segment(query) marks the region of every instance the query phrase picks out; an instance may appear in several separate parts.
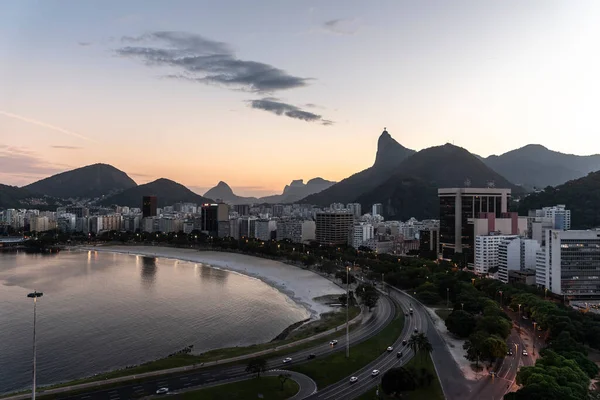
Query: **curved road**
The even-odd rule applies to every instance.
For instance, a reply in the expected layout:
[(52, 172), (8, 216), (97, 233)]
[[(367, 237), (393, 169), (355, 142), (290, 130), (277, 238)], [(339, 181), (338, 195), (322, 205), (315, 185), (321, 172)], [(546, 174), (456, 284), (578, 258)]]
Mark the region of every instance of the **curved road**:
[[(92, 389), (84, 394), (70, 395), (66, 392), (64, 396), (55, 398), (75, 400), (122, 400), (142, 397), (154, 394), (158, 388), (167, 387), (172, 391), (214, 383), (218, 381), (248, 376), (245, 371), (246, 363), (220, 367), (198, 369), (173, 376), (166, 376), (150, 378), (140, 383), (128, 383), (109, 389)], [(364, 318), (360, 326), (350, 333), (350, 344), (356, 344), (368, 339), (379, 332), (392, 321), (395, 315), (395, 304), (388, 297), (382, 297), (378, 305), (368, 317)], [(332, 347), (326, 342), (311, 348), (295, 352), (288, 355), (268, 360), (268, 367), (274, 369), (282, 368), (291, 364), (284, 364), (282, 359), (289, 356), (293, 359), (292, 364), (307, 362), (308, 354), (314, 354), (318, 357), (337, 351), (345, 351), (345, 336), (340, 336), (338, 346)], [(38, 393), (41, 398), (43, 393)]]

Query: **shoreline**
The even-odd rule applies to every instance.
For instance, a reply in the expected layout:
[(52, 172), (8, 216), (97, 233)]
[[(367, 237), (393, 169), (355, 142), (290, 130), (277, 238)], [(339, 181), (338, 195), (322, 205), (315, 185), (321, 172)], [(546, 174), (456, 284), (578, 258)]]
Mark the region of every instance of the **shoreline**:
[[(242, 275), (259, 280), (282, 293), (309, 313), (309, 321), (319, 320), (321, 314), (333, 311), (336, 309), (319, 302), (317, 298), (329, 295), (340, 295), (345, 292), (336, 284), (309, 270), (299, 268), (283, 262), (243, 254), (213, 251), (200, 251), (193, 249), (178, 248), (157, 246), (137, 246), (109, 245), (107, 246), (75, 246), (67, 248), (72, 251), (93, 251), (162, 258), (202, 264), (208, 267)], [(302, 285), (303, 281), (313, 280), (310, 286)], [(286, 273), (296, 275), (290, 278)]]

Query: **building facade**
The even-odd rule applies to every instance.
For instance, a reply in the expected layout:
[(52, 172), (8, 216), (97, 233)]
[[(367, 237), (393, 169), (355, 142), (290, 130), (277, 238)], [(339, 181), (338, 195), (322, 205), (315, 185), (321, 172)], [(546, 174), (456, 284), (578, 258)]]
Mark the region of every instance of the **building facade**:
[(320, 244), (327, 245), (344, 245), (348, 243), (348, 239), (354, 223), (354, 216), (350, 212), (344, 211), (331, 211), (329, 212), (318, 212), (316, 215), (316, 239)]
[(149, 217), (153, 217), (157, 216), (157, 197), (155, 196), (143, 196), (142, 207), (143, 218)]

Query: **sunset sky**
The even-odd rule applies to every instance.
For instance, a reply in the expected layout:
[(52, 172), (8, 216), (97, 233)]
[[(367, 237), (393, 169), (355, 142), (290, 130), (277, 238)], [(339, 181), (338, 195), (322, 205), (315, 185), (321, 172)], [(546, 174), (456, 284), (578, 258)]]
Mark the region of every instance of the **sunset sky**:
[(450, 142), (483, 156), (502, 153), (530, 143), (540, 143), (553, 150), (577, 154), (600, 153), (600, 1), (505, 0), (501, 1), (280, 1), (148, 1), (5, 0), (0, 7), (0, 183), (20, 186), (61, 171), (99, 162), (113, 164), (141, 184), (165, 176), (202, 193), (223, 179), (240, 195), (264, 195), (278, 192), (293, 179), (320, 177), (340, 180), (373, 164), (377, 139), (384, 127), (403, 145), (417, 150)]

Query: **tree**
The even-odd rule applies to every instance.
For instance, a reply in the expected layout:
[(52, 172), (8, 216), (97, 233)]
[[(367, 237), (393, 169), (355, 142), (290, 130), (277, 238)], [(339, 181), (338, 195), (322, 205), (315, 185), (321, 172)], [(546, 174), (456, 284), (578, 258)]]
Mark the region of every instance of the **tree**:
[(393, 368), (389, 370), (383, 375), (381, 383), (383, 392), (389, 395), (393, 395), (398, 393), (412, 391), (416, 389), (416, 380), (411, 370), (401, 367), (399, 368)]
[(491, 335), (486, 338), (481, 345), (481, 355), (492, 363), (495, 359), (504, 357), (508, 350), (507, 346), (503, 338), (496, 335)]
[(291, 374), (289, 373), (283, 373), (277, 376), (280, 381), (281, 385), (281, 389), (283, 392), (284, 388), (284, 385), (287, 380), (291, 378)]
[(509, 335), (512, 327), (512, 323), (502, 317), (496, 316), (485, 316), (479, 319), (477, 323), (477, 330), (485, 331), (490, 335), (496, 335), (506, 339)]
[(443, 300), (442, 299), (436, 292), (432, 291), (422, 291), (424, 292), (417, 293), (416, 298), (423, 303), (427, 305), (434, 305), (439, 303)]
[(454, 310), (446, 319), (445, 323), (448, 330), (450, 332), (461, 338), (466, 338), (470, 336), (474, 331), (476, 326), (476, 322), (475, 317), (471, 314), (465, 311), (459, 310)]
[(415, 354), (420, 353), (422, 356), (432, 351), (432, 346), (427, 337), (422, 332), (417, 334), (412, 334), (408, 342), (409, 347), (412, 349)]
[(257, 358), (255, 359), (251, 359), (248, 363), (246, 368), (245, 371), (249, 373), (255, 373), (257, 374), (257, 378), (260, 378), (260, 374), (261, 372), (265, 372), (267, 368), (267, 363), (266, 359), (261, 358)]
[[(346, 275), (347, 275), (346, 271), (338, 271), (334, 277), (341, 280), (343, 284), (346, 284)], [(352, 284), (356, 282), (356, 281), (355, 277), (351, 274), (348, 274), (348, 279), (351, 285)]]
[(468, 340), (464, 343), (463, 348), (467, 351), (465, 356), (470, 362), (475, 362), (477, 367), (479, 366), (479, 361), (482, 356), (482, 349), (483, 343), (487, 336), (484, 332), (477, 331), (471, 335)]
[(356, 292), (359, 297), (364, 304), (369, 308), (369, 311), (377, 305), (379, 298), (379, 293), (376, 288), (371, 285), (362, 284), (357, 287)]

